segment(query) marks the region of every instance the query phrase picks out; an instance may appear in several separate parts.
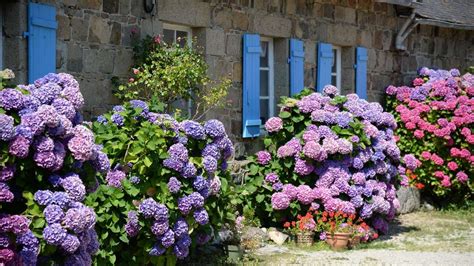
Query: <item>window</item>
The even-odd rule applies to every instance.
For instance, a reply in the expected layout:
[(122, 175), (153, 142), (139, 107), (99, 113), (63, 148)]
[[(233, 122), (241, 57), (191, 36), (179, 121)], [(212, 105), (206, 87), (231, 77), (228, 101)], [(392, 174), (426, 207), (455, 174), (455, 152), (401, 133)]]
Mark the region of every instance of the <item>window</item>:
[(341, 90), (341, 47), (335, 46), (332, 47), (333, 54), (333, 58), (331, 72), (331, 84)]
[[(169, 44), (173, 44), (177, 43), (182, 47), (188, 46), (191, 47), (192, 43), (192, 31), (190, 27), (183, 26), (179, 25), (168, 24), (164, 23), (163, 26), (163, 39), (165, 43)], [(191, 99), (187, 101), (182, 100), (178, 100), (172, 104), (172, 106), (183, 111), (186, 110), (189, 118), (192, 113), (192, 101)]]
[(262, 125), (271, 117), (274, 115), (274, 72), (273, 49), (273, 40), (269, 38), (262, 37), (260, 44), (261, 47), (260, 58), (260, 118), (262, 122)]
[(166, 24), (166, 22), (163, 26), (163, 38), (164, 42), (169, 44), (178, 43), (182, 48), (186, 45), (191, 45), (192, 43), (192, 32), (190, 27), (182, 26), (180, 25)]

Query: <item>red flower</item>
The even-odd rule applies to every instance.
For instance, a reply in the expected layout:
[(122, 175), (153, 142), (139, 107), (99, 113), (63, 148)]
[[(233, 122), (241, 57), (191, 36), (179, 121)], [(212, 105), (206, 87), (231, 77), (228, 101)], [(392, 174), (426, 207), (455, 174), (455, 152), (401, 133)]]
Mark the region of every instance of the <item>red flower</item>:
[(295, 221), (291, 221), (293, 222), (291, 223), (294, 228), (296, 226), (296, 222)]
[(376, 233), (373, 234), (373, 239), (376, 239), (380, 236)]
[(424, 188), (425, 187), (424, 184), (420, 183), (418, 183), (414, 186), (416, 186), (416, 188), (420, 190)]
[(290, 226), (290, 222), (285, 222), (283, 226), (286, 228), (289, 228)]

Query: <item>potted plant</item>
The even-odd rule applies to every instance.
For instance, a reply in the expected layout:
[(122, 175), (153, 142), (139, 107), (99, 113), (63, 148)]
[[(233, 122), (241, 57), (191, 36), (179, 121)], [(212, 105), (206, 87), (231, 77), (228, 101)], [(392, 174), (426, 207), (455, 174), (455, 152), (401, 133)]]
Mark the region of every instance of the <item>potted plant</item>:
[(346, 249), (354, 233), (354, 229), (353, 222), (355, 218), (354, 214), (349, 215), (341, 211), (333, 212), (329, 212), (325, 211), (316, 215), (320, 216), (317, 218), (318, 224), (318, 230), (322, 232), (320, 238), (325, 240), (329, 244), (333, 250), (339, 250)]
[(298, 221), (286, 222), (284, 225), (286, 231), (296, 236), (296, 245), (303, 247), (307, 247), (312, 245), (314, 241), (314, 231), (316, 227), (316, 223), (311, 212), (309, 212), (304, 216), (298, 215), (297, 217)]

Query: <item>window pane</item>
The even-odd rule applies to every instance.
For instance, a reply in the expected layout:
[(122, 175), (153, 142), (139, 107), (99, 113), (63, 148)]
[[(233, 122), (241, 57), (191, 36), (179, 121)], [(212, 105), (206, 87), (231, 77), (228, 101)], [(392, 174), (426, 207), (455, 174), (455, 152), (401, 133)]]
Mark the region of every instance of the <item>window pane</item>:
[(260, 70), (260, 96), (269, 96), (269, 71), (267, 70)]
[(176, 31), (177, 43), (179, 43), (180, 47), (182, 47), (186, 46), (187, 42), (188, 33), (184, 31)]
[(173, 44), (175, 41), (174, 37), (175, 31), (173, 30), (164, 29), (163, 32), (163, 39), (165, 43), (169, 44)]
[(268, 120), (269, 116), (269, 100), (267, 99), (261, 99), (260, 102), (260, 117), (262, 124), (262, 125)]
[(337, 70), (336, 71), (337, 67), (337, 65), (336, 67), (337, 61), (337, 50), (335, 49), (333, 49), (333, 53), (332, 66), (332, 70), (331, 70), (334, 74)]
[(268, 45), (269, 43), (265, 41), (263, 41), (259, 44), (261, 45), (260, 62), (260, 67), (268, 67)]

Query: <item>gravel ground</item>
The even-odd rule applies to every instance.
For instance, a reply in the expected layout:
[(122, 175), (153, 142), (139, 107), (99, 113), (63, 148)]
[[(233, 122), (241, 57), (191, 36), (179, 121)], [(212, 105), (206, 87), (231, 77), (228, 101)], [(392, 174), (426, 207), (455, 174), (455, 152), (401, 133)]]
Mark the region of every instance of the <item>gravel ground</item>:
[(399, 216), (391, 226), (389, 234), (382, 237), (378, 240), (354, 250), (339, 252), (331, 251), (322, 243), (311, 248), (300, 249), (290, 245), (278, 246), (270, 244), (249, 254), (255, 260), (258, 265), (474, 265), (474, 212), (468, 211), (444, 212), (434, 211), (413, 213)]
[(342, 252), (324, 251), (308, 252), (288, 251), (281, 254), (273, 253), (268, 253), (263, 250), (258, 251), (254, 254), (261, 255), (262, 261), (258, 261), (258, 265), (474, 265), (474, 252), (461, 253), (457, 252), (437, 252), (415, 251), (389, 250), (369, 250), (354, 250)]

